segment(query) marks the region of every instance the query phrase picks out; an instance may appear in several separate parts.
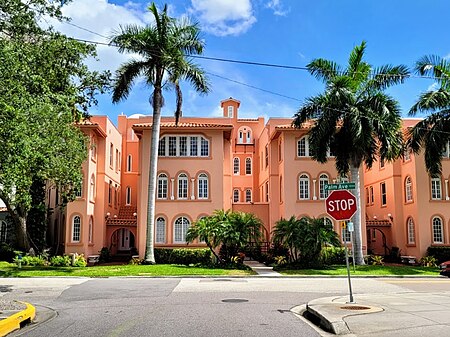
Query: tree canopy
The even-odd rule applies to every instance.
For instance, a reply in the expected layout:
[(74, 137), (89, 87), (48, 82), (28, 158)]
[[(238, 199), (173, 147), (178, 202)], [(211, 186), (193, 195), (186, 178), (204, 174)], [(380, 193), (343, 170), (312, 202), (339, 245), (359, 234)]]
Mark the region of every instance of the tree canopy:
[(50, 28), (46, 29), (41, 28), (37, 21), (39, 15), (60, 16), (60, 6), (51, 1), (33, 0), (26, 4), (19, 0), (0, 1), (0, 17), (9, 19), (0, 25), (0, 112), (0, 140), (2, 147), (0, 154), (0, 196), (17, 226), (17, 234), (20, 246), (27, 249), (28, 243), (25, 222), (32, 200), (30, 191), (33, 181), (40, 180), (58, 186), (63, 197), (69, 200), (81, 182), (81, 165), (87, 155), (87, 144), (81, 130), (73, 123), (87, 116), (87, 110), (95, 102), (95, 94), (104, 90), (109, 78), (109, 73), (91, 72), (83, 62), (88, 57), (95, 56), (95, 50), (93, 46), (78, 42), (54, 31)]

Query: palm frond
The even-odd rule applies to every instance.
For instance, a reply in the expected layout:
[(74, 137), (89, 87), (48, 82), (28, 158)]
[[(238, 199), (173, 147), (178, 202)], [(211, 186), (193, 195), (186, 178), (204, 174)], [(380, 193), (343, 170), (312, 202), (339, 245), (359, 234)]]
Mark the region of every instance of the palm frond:
[(337, 63), (324, 59), (318, 58), (320, 59), (315, 59), (307, 65), (307, 68), (310, 73), (319, 80), (324, 81), (322, 82), (327, 82), (334, 78), (338, 76), (342, 73), (342, 70)]
[(117, 71), (114, 79), (113, 88), (112, 99), (113, 103), (117, 103), (122, 100), (127, 98), (131, 89), (135, 79), (145, 70), (146, 64), (145, 62), (137, 60), (131, 60), (121, 65)]
[(417, 101), (411, 108), (408, 114), (412, 116), (419, 112), (433, 112), (440, 109), (444, 109), (450, 107), (450, 91), (445, 89), (441, 88), (433, 91), (428, 91), (420, 95)]
[(353, 77), (362, 69), (360, 69), (362, 62), (363, 64), (362, 59), (363, 59), (366, 47), (366, 41), (361, 41), (363, 42), (359, 45), (354, 47), (350, 54), (349, 58), (348, 65), (346, 72), (349, 76)]
[(367, 84), (367, 90), (384, 90), (394, 85), (400, 84), (405, 82), (405, 81), (410, 75), (409, 69), (403, 65), (394, 66), (390, 65), (383, 65), (383, 66), (376, 68), (373, 73), (373, 77)]
[(450, 83), (450, 62), (443, 58), (439, 56), (435, 55), (425, 55), (417, 61), (415, 66), (415, 70), (419, 75), (424, 76), (432, 76), (436, 77), (436, 81), (444, 87), (448, 87)]

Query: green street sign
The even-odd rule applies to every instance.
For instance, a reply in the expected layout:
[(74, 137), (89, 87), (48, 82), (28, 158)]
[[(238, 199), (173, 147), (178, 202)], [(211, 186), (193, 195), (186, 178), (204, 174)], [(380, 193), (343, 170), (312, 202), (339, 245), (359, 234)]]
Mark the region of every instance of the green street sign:
[(343, 183), (329, 184), (325, 184), (325, 190), (327, 191), (340, 190), (344, 190), (355, 189), (356, 187), (355, 183), (351, 182), (347, 183)]

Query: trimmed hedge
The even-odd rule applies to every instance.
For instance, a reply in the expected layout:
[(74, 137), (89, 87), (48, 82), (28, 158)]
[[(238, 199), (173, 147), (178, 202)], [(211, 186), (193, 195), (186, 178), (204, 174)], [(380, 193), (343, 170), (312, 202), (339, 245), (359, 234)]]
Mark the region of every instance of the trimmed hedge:
[(435, 257), (439, 264), (440, 263), (450, 260), (450, 247), (436, 246), (429, 246), (427, 250), (427, 255)]
[(211, 251), (208, 249), (184, 248), (167, 249), (163, 248), (157, 248), (154, 250), (155, 254), (155, 259), (158, 264), (178, 264), (187, 265), (196, 264), (207, 265), (211, 264)]

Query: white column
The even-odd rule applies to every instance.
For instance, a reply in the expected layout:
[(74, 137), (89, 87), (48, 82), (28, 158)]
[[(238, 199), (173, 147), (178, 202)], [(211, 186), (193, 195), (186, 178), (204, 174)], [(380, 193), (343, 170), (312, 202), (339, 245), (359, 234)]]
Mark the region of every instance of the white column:
[(176, 179), (172, 178), (170, 179), (171, 181), (171, 195), (170, 199), (173, 200), (174, 200), (174, 184), (175, 186), (174, 181)]
[(313, 179), (313, 200), (317, 200), (316, 189), (316, 184), (317, 180), (315, 179)]
[(195, 198), (195, 179), (193, 178), (191, 178), (191, 200), (194, 200)]
[(449, 194), (448, 185), (449, 180), (447, 178), (445, 181), (445, 185), (446, 199), (447, 201), (450, 200)]

